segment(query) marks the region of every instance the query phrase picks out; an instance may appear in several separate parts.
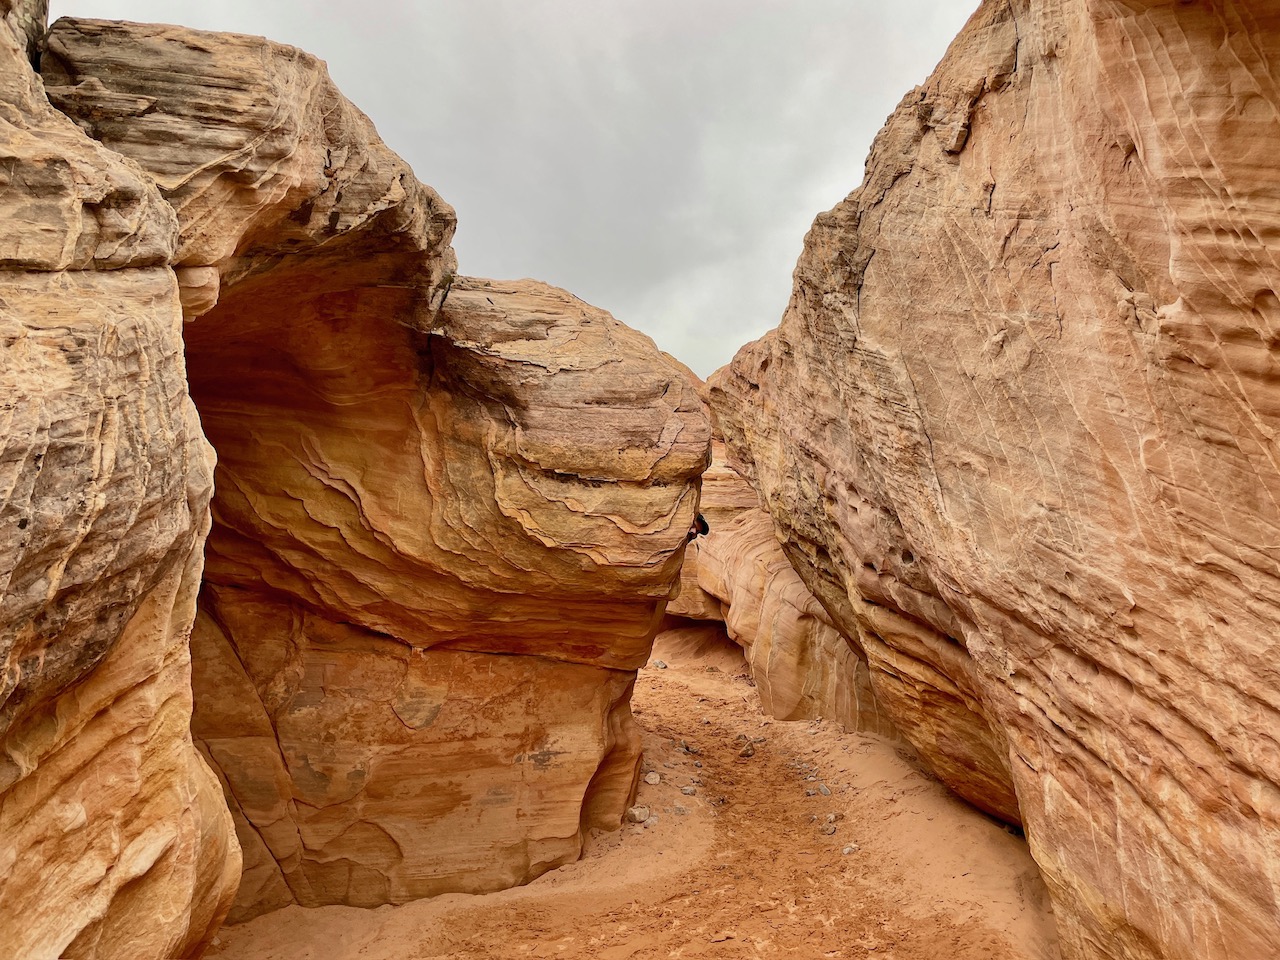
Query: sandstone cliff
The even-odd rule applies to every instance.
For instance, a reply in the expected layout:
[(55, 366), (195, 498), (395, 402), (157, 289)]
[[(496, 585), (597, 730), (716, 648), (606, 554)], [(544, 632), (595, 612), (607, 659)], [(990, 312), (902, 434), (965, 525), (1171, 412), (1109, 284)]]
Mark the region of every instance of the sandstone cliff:
[(195, 639), (196, 733), (222, 778), (245, 847), (246, 871), (235, 918), (290, 903), (376, 905), (447, 892), (509, 887), (578, 855), (584, 830), (617, 825), (634, 787), (639, 749), (627, 701), (675, 579), (707, 457), (710, 425), (685, 372), (609, 315), (545, 284), (457, 279), (451, 248), (454, 212), (381, 143), (368, 120), (333, 87), (321, 62), (298, 50), (254, 38), (125, 24), (63, 20), (52, 30), (42, 68), (53, 100), (99, 141), (142, 165), (178, 214), (177, 273), (182, 284), (188, 375), (206, 433), (218, 452), (214, 517)]
[(1280, 278), (1274, 254), (1279, 93), (1272, 64), (1280, 46), (1280, 10), (1268, 3), (1104, 3), (1087, 0), (984, 2), (926, 85), (906, 96), (875, 143), (862, 188), (813, 224), (781, 328), (745, 350), (712, 382), (713, 406), (737, 462), (761, 491), (794, 565), (842, 629), (862, 644), (879, 699), (936, 772), (971, 801), (1007, 819), (1021, 818), (1052, 893), (1067, 958), (1232, 958), (1273, 955), (1280, 936), (1275, 871), (1280, 839), (1280, 703), (1274, 665), (1280, 598), (1276, 361)]
[(177, 237), (174, 213), (139, 169), (88, 139), (49, 104), (28, 62), (29, 41), (42, 32), (42, 4), (0, 4), (0, 139), (5, 157), (0, 213), (0, 685), (0, 953), (26, 957), (177, 957), (198, 953), (229, 908), (239, 876), (240, 854), (217, 781), (192, 745), (189, 636), (199, 586), (203, 539), (209, 524), (212, 459), (186, 388), (177, 285), (168, 264)]

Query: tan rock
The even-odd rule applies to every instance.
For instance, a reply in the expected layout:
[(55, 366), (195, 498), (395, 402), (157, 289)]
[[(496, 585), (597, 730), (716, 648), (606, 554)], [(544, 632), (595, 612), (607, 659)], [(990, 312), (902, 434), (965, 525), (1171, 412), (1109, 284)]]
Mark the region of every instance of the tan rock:
[[(713, 441), (713, 463), (703, 476), (701, 511), (710, 532), (691, 541), (686, 549), (678, 595), (666, 606), (669, 617), (724, 622), (729, 637), (744, 649), (748, 667), (767, 714), (783, 720), (826, 718), (837, 720), (848, 729), (894, 735), (893, 725), (870, 689), (866, 655), (837, 629), (829, 616), (790, 565), (751, 484), (727, 463), (723, 441)], [(688, 628), (669, 620), (663, 627), (667, 631)]]
[(35, 4), (0, 7), (0, 141), (6, 150), (5, 187), (0, 193), (0, 516), (0, 942), (5, 955), (28, 957), (178, 957), (198, 954), (229, 908), (239, 877), (239, 850), (215, 779), (192, 745), (188, 639), (200, 579), (201, 549), (208, 524), (212, 459), (186, 389), (177, 285), (166, 263), (176, 237), (173, 213), (137, 168), (94, 143), (49, 106), (28, 63), (27, 40), (41, 32), (29, 19), (22, 35), (11, 29)]
[(779, 331), (749, 347), (712, 383), (714, 407), (737, 462), (758, 486), (801, 575), (877, 666), (872, 682), (900, 728), (953, 787), (994, 807), (1011, 786), (1054, 900), (1065, 958), (1205, 960), (1273, 955), (1280, 933), (1275, 877), (1280, 830), (1274, 642), (1280, 613), (1276, 379), (1271, 372), (1280, 279), (1274, 260), (1277, 105), (1273, 60), (1280, 48), (1280, 12), (1271, 5), (1103, 4), (1082, 0), (985, 2), (926, 84), (906, 97), (874, 145), (863, 187), (815, 222), (798, 267), (792, 300)]
[(894, 728), (871, 688), (867, 661), (849, 639), (841, 633), (789, 563), (775, 537), (773, 522), (767, 513), (756, 506), (714, 530), (706, 539), (699, 558), (698, 575), (702, 591), (719, 599), (728, 635), (742, 646), (765, 713), (782, 720), (826, 718), (840, 722), (846, 729), (894, 735)]
[(453, 211), (381, 143), (369, 122), (336, 91), (316, 58), (264, 40), (143, 26), (61, 21), (52, 32), (46, 68), (56, 99), (89, 130), (153, 174), (179, 213), (189, 378), (207, 433), (219, 453), (214, 519), (196, 640), (196, 732), (224, 781), (246, 850), (246, 881), (234, 916), (241, 919), (286, 903), (377, 905), (447, 892), (492, 890), (518, 883), (577, 856), (587, 828), (618, 825), (633, 791), (639, 755), (628, 699), (676, 577), (708, 453), (710, 424), (685, 371), (611, 316), (545, 284), (454, 278)]
[[(727, 456), (722, 440), (712, 440), (712, 464), (703, 475), (699, 510), (713, 535), (741, 513), (760, 507), (757, 495), (749, 483), (727, 463)], [(707, 538), (697, 537), (689, 542), (682, 565), (679, 591), (667, 605), (667, 614), (691, 619), (720, 621), (725, 618), (719, 598), (708, 593), (699, 586), (699, 555), (708, 542)]]

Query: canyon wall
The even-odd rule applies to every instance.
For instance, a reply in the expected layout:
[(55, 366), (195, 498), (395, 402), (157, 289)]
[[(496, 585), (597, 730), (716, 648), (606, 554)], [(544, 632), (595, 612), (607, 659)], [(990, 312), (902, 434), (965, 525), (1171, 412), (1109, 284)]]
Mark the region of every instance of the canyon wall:
[(129, 24), (62, 20), (51, 31), (42, 67), (52, 100), (98, 140), (143, 167), (178, 214), (177, 273), (183, 291), (188, 377), (205, 431), (218, 453), (212, 530), (194, 639), (195, 733), (221, 777), (245, 848), (245, 875), (233, 920), (291, 903), (374, 906), (452, 891), (480, 892), (517, 884), (578, 856), (585, 830), (617, 826), (634, 788), (640, 750), (628, 699), (675, 581), (708, 455), (709, 423), (687, 374), (644, 337), (561, 290), (529, 281), (503, 283), (455, 276), (453, 211), (380, 141), (368, 120), (334, 88), (321, 62), (301, 51), (256, 38)]
[(929, 765), (962, 795), (1005, 819), (1020, 818), (1053, 897), (1066, 958), (1208, 960), (1273, 955), (1280, 936), (1276, 873), (1280, 836), (1280, 702), (1275, 665), (1280, 589), (1277, 352), (1280, 324), (1275, 143), (1280, 142), (1280, 96), (1272, 64), (1280, 49), (1280, 8), (1266, 3), (992, 0), (978, 10), (927, 83), (905, 97), (874, 144), (862, 187), (815, 221), (796, 271), (793, 295), (779, 330), (745, 349), (711, 383), (714, 410), (735, 462), (760, 490), (791, 561), (839, 626), (864, 648), (877, 697)]
[(827, 718), (840, 723), (848, 730), (895, 736), (893, 726), (871, 690), (867, 662), (859, 647), (838, 630), (831, 618), (790, 565), (775, 536), (774, 527), (750, 483), (728, 464), (724, 443), (717, 439), (712, 443), (713, 461), (703, 476), (700, 511), (709, 529), (689, 542), (682, 567), (679, 593), (667, 606), (666, 628), (679, 631), (693, 625), (681, 621), (721, 623), (726, 636), (740, 647), (766, 713), (780, 720)]
[(186, 388), (178, 288), (169, 263), (177, 237), (174, 213), (139, 169), (95, 143), (50, 106), (28, 59), (43, 26), (43, 4), (0, 3), (0, 141), (6, 154), (0, 196), (0, 660), (0, 953), (26, 957), (180, 957), (199, 953), (231, 905), (240, 871), (240, 853), (217, 781), (192, 744), (189, 637), (200, 580), (203, 539), (208, 526), (213, 460)]

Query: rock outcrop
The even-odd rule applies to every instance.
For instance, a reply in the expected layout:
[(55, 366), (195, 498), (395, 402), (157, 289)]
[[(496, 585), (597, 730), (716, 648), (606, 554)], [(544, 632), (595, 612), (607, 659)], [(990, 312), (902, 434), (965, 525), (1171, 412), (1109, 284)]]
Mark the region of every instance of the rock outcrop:
[(682, 621), (722, 622), (726, 636), (741, 647), (765, 711), (779, 720), (826, 718), (838, 721), (847, 729), (894, 736), (893, 726), (875, 700), (862, 650), (837, 630), (830, 617), (789, 564), (777, 540), (768, 514), (760, 508), (756, 493), (744, 477), (729, 465), (723, 441), (713, 440), (713, 462), (702, 477), (701, 511), (709, 532), (692, 540), (686, 549), (679, 592), (667, 607), (666, 630), (690, 630), (694, 625)]
[(381, 143), (368, 120), (340, 95), (315, 57), (259, 38), (204, 34), (174, 28), (63, 20), (52, 30), (42, 64), (52, 99), (97, 139), (142, 165), (178, 213), (177, 269), (182, 284), (190, 387), (218, 457), (214, 518), (195, 638), (196, 734), (222, 778), (245, 847), (245, 880), (234, 916), (242, 918), (288, 903), (374, 905), (451, 892), (508, 887), (577, 856), (587, 828), (617, 825), (634, 787), (639, 747), (627, 703), (678, 570), (707, 458), (710, 424), (684, 371), (607, 314), (549, 286), (456, 278), (451, 247), (454, 212)]
[(839, 722), (847, 730), (894, 736), (894, 727), (872, 691), (867, 661), (850, 639), (842, 634), (790, 564), (775, 537), (773, 521), (766, 512), (757, 507), (744, 512), (708, 535), (698, 558), (698, 582), (703, 593), (717, 600), (727, 633), (742, 648), (765, 713), (782, 721), (823, 718)]
[(1053, 896), (1065, 958), (1214, 960), (1274, 954), (1280, 935), (1275, 873), (1280, 840), (1280, 694), (1273, 661), (1280, 616), (1280, 477), (1274, 446), (1280, 422), (1275, 357), (1280, 328), (1280, 275), (1274, 252), (1280, 100), (1273, 64), (1280, 47), (1280, 10), (1269, 4), (1099, 3), (1092, 0), (991, 0), (980, 7), (926, 85), (905, 97), (874, 145), (862, 188), (813, 224), (781, 328), (745, 350), (712, 383), (713, 406), (737, 463), (760, 489), (792, 562), (840, 627), (864, 647), (878, 698), (930, 765), (965, 797), (1008, 819), (1020, 817)]
[(0, 952), (15, 957), (185, 957), (200, 952), (231, 905), (240, 873), (239, 849), (217, 781), (194, 747), (188, 638), (199, 586), (213, 462), (186, 388), (177, 283), (168, 265), (177, 238), (174, 213), (139, 169), (95, 143), (50, 106), (28, 60), (31, 40), (43, 33), (40, 4), (0, 3), (0, 139), (5, 157), (0, 209), (0, 666)]
[(699, 558), (702, 550), (741, 513), (759, 509), (759, 501), (753, 488), (738, 472), (728, 465), (723, 441), (713, 439), (711, 464), (703, 475), (699, 511), (708, 526), (710, 536), (696, 537), (689, 542), (681, 569), (680, 589), (667, 606), (667, 614), (688, 619), (723, 621), (724, 615), (720, 598), (707, 593), (699, 584)]

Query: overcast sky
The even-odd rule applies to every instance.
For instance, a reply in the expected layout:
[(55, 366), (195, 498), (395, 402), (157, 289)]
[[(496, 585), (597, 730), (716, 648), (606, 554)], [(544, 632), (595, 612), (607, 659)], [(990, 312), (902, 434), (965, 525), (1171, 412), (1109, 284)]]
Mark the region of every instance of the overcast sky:
[(457, 209), (460, 273), (499, 278), (535, 277), (564, 287), (649, 335), (704, 377), (729, 360), (738, 347), (776, 325), (789, 296), (791, 272), (812, 218), (858, 186), (871, 140), (901, 97), (928, 75), (978, 0), (494, 0), (52, 0), (51, 16), (104, 17), (260, 34), (305, 48), (325, 59), (339, 88), (374, 120), (384, 140)]

